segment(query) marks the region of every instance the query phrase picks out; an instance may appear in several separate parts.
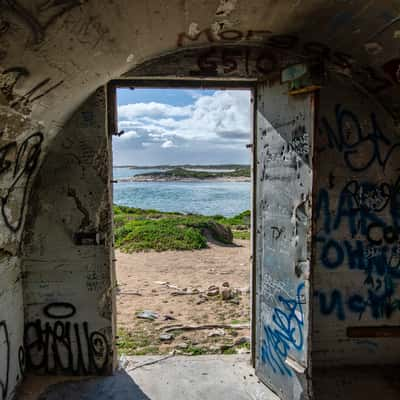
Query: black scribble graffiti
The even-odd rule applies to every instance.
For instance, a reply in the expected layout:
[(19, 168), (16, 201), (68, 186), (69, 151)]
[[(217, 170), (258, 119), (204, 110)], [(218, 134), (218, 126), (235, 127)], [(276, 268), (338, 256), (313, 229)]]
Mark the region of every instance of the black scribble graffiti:
[(20, 346), (18, 352), (18, 359), (20, 372), (20, 376), (23, 377), (25, 373), (26, 368), (25, 357), (25, 352), (23, 346)]
[(90, 218), (89, 213), (85, 207), (83, 205), (77, 194), (75, 189), (71, 188), (68, 188), (68, 192), (67, 193), (68, 197), (72, 197), (74, 199), (77, 209), (82, 213), (83, 217), (81, 221), (81, 223), (79, 227), (79, 231), (83, 231), (84, 229), (90, 225)]
[(52, 303), (46, 306), (43, 311), (46, 316), (46, 317), (54, 319), (67, 319), (75, 315), (76, 314), (76, 310), (75, 306), (69, 303), (61, 302), (57, 302), (59, 303)]
[[(37, 132), (29, 136), (18, 148), (16, 142), (9, 143), (0, 149), (0, 175), (5, 173), (12, 169), (12, 164), (14, 164), (11, 177), (11, 183), (5, 191), (4, 195), (0, 197), (1, 207), (1, 211), (5, 224), (11, 231), (16, 232), (21, 228), (22, 221), (28, 193), (29, 184), (38, 163), (41, 152), (41, 148), (44, 137), (41, 132)], [(7, 159), (12, 149), (15, 149), (16, 153), (14, 163)], [(13, 213), (16, 217), (12, 222), (11, 211), (12, 208), (18, 211)]]
[[(34, 15), (16, 0), (3, 0), (0, 3), (0, 8), (5, 8), (12, 12), (17, 18), (24, 22), (24, 23), (31, 32), (33, 36), (33, 44), (40, 44), (45, 38), (46, 30), (53, 24), (63, 15), (72, 9), (81, 5), (81, 0), (47, 0), (45, 1), (37, 7), (38, 15)], [(44, 14), (46, 14), (44, 19), (40, 17)], [(38, 19), (43, 19), (43, 22)]]
[(43, 322), (39, 319), (25, 325), (24, 343), (27, 368), (43, 371), (50, 374), (58, 372), (87, 375), (104, 373), (108, 365), (110, 349), (106, 336), (102, 333), (97, 331), (90, 331), (88, 322), (74, 323), (67, 320), (76, 316), (76, 307), (69, 303), (53, 303), (45, 306), (44, 313), (50, 321)]
[(281, 228), (273, 226), (274, 227), (271, 227), (272, 232), (272, 236), (274, 240), (275, 240), (279, 239), (284, 230), (284, 228)]
[(8, 392), (9, 380), (10, 356), (10, 347), (9, 336), (7, 326), (5, 321), (1, 321), (0, 324), (0, 385), (0, 390), (1, 400), (5, 400), (7, 396)]
[(45, 78), (21, 96), (15, 94), (14, 89), (15, 85), (19, 82), (21, 78), (27, 78), (30, 74), (26, 67), (16, 66), (7, 69), (2, 72), (0, 76), (0, 89), (11, 107), (15, 108), (18, 107), (25, 107), (30, 104), (31, 104), (50, 93), (64, 83), (63, 79), (54, 84), (51, 84), (51, 78)]

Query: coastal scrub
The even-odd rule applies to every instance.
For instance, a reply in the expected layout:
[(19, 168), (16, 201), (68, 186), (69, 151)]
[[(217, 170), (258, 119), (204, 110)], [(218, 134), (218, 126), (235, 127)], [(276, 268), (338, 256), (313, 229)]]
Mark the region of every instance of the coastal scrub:
[(163, 212), (156, 210), (148, 210), (114, 205), (115, 246), (125, 252), (152, 250), (160, 251), (171, 250), (193, 250), (207, 248), (207, 241), (211, 238), (225, 244), (231, 244), (234, 238), (249, 239), (250, 233), (250, 211), (246, 211), (236, 216), (229, 218), (222, 216), (206, 216), (195, 214), (186, 214), (171, 212)]

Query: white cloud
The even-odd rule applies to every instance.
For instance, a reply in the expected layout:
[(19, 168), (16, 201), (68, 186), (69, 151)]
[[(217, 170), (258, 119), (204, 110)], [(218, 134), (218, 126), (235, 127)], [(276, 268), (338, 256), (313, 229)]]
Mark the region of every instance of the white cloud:
[[(119, 130), (127, 131), (123, 136), (114, 138), (114, 150), (127, 153), (130, 148), (144, 152), (154, 148), (151, 144), (157, 145), (158, 149), (170, 149), (169, 154), (179, 158), (174, 161), (178, 163), (190, 153), (192, 158), (196, 150), (201, 148), (203, 153), (207, 155), (217, 151), (222, 154), (224, 149), (229, 150), (230, 154), (240, 154), (242, 158), (248, 157), (248, 152), (245, 148), (245, 144), (249, 142), (251, 129), (251, 107), (249, 91), (221, 90), (209, 95), (203, 95), (198, 92), (191, 92), (193, 103), (185, 106), (176, 106), (159, 102), (138, 103), (119, 106), (118, 111)], [(238, 160), (232, 159), (225, 162), (235, 162)], [(149, 160), (156, 162), (163, 160)], [(175, 148), (179, 147), (179, 151)]]
[(166, 141), (162, 143), (161, 147), (164, 148), (168, 148), (177, 147), (174, 143), (174, 142), (170, 140), (166, 140)]
[(124, 133), (120, 136), (121, 140), (125, 140), (124, 141), (134, 138), (138, 138), (139, 136), (139, 134), (135, 131), (131, 130), (133, 131), (124, 131)]

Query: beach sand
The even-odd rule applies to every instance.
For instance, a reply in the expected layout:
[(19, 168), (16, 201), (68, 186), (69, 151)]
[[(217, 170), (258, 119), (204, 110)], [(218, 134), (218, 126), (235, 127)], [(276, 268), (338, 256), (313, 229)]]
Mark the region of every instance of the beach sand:
[[(209, 242), (209, 248), (203, 250), (187, 251), (144, 252), (129, 254), (116, 251), (116, 269), (118, 286), (117, 295), (117, 323), (119, 330), (120, 339), (128, 335), (135, 342), (136, 354), (165, 353), (174, 349), (184, 354), (194, 348), (201, 348), (202, 354), (222, 352), (240, 338), (250, 336), (250, 329), (199, 330), (186, 332), (178, 332), (170, 343), (160, 342), (160, 335), (165, 327), (178, 324), (187, 325), (218, 324), (245, 324), (250, 322), (250, 241), (236, 240), (234, 246), (227, 246)], [(223, 300), (220, 295), (214, 296), (207, 295), (207, 289), (214, 284), (221, 290), (226, 282), (236, 294), (233, 300)], [(137, 318), (137, 313), (146, 310), (157, 313), (159, 317), (153, 321)], [(197, 290), (202, 293), (182, 295), (184, 288), (190, 293)], [(176, 320), (163, 320), (166, 315)]]

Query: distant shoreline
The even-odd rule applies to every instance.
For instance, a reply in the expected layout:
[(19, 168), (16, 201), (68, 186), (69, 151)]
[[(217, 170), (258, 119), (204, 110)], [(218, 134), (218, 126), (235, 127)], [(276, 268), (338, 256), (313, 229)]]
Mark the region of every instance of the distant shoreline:
[(185, 182), (189, 183), (198, 182), (205, 182), (209, 181), (214, 182), (251, 182), (251, 179), (248, 177), (210, 177), (205, 179), (199, 178), (190, 178), (167, 176), (169, 177), (158, 177), (152, 176), (146, 177), (138, 175), (127, 178), (122, 178), (115, 180), (115, 183), (143, 182)]
[(216, 170), (206, 169), (201, 170), (192, 168), (190, 169), (182, 167), (172, 168), (173, 169), (162, 170), (134, 175), (130, 177), (125, 177), (118, 180), (118, 182), (188, 182), (211, 181), (236, 182), (250, 182), (250, 167), (242, 167), (231, 170), (223, 169)]
[(206, 165), (198, 164), (190, 164), (172, 165), (168, 165), (164, 164), (162, 165), (143, 166), (129, 165), (114, 165), (113, 168), (119, 168), (130, 169), (137, 170), (135, 169), (144, 170), (148, 169), (165, 170), (170, 169), (181, 168), (193, 170), (195, 169), (204, 170), (211, 170), (215, 169), (218, 170), (234, 170), (240, 168), (248, 168), (251, 166), (248, 164), (210, 164)]

